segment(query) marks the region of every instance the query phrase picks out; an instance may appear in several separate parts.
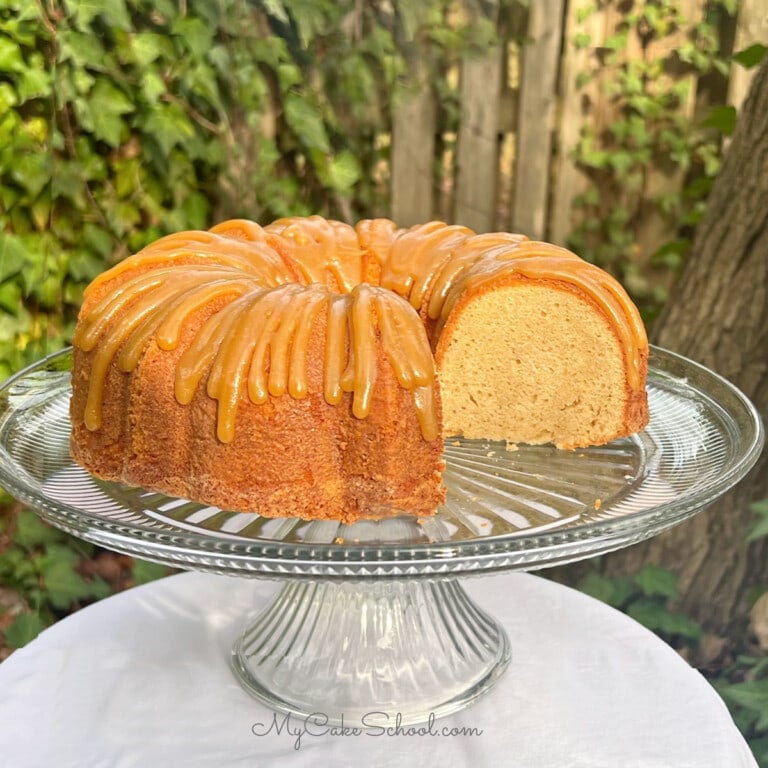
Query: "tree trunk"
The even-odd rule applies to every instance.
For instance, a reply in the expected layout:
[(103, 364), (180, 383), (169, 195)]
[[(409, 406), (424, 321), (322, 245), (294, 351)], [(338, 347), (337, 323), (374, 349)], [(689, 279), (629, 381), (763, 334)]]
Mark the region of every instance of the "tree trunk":
[[(768, 58), (757, 72), (721, 170), (713, 186), (704, 217), (698, 227), (690, 259), (652, 334), (653, 342), (702, 363), (736, 384), (749, 396), (763, 415), (768, 414)], [(720, 633), (733, 632), (748, 608), (749, 595), (755, 587), (768, 587), (768, 538), (746, 545), (746, 532), (754, 517), (748, 504), (768, 496), (768, 451), (764, 453), (747, 479), (697, 517), (656, 538), (605, 558), (604, 567), (606, 575), (631, 574), (647, 563), (655, 563), (678, 573), (682, 609), (710, 631)]]

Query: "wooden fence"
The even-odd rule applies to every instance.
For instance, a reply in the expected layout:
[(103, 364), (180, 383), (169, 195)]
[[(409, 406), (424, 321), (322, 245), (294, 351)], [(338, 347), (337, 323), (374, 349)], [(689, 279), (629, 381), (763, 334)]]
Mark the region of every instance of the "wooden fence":
[[(615, 108), (598, 75), (585, 85), (581, 74), (594, 69), (621, 20), (617, 3), (597, 3), (592, 0), (530, 0), (526, 14), (526, 42), (518, 46), (509, 39), (478, 56), (468, 57), (460, 63), (460, 126), (454, 142), (435, 142), (440, 135), (435, 98), (427, 82), (413, 91), (394, 115), (391, 154), (392, 217), (404, 226), (438, 217), (459, 222), (478, 230), (510, 229), (563, 244), (574, 227), (574, 199), (586, 190), (591, 181), (572, 159), (573, 151), (587, 125), (597, 133), (608, 125)], [(679, 0), (679, 11), (686, 24), (656, 41), (628, 37), (624, 50), (625, 57), (657, 58), (684, 44), (706, 11), (706, 0)], [(736, 17), (722, 36), (732, 41), (732, 51), (739, 51), (756, 42), (768, 43), (768, 0), (740, 0)], [(643, 194), (650, 198), (681, 189), (682, 171), (670, 170), (648, 169)], [(675, 234), (666, 223), (650, 218), (637, 235), (637, 248), (650, 253)], [(695, 120), (711, 107), (694, 74), (686, 72), (681, 76), (689, 79), (688, 98), (678, 107), (684, 116)], [(753, 70), (733, 64), (723, 100), (737, 108), (746, 95)], [(435, 153), (446, 143), (455, 148), (451, 157), (437, 157)]]

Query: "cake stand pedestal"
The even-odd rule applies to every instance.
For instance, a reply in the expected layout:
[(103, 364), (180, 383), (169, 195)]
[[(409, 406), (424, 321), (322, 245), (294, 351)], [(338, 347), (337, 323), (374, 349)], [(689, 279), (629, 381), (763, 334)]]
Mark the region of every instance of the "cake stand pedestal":
[(300, 715), (303, 720), (314, 714), (332, 722), (374, 726), (380, 718), (405, 725), (423, 722), (430, 714), (438, 718), (468, 706), (494, 684), (510, 662), (509, 644), (503, 628), (472, 601), (456, 579), (444, 580), (413, 580), (293, 582), (286, 584), (235, 644), (231, 667), (246, 690), (278, 711)]
[(465, 708), (491, 687), (510, 662), (509, 643), (502, 628), (469, 598), (458, 581), (465, 576), (509, 570), (533, 570), (601, 554), (647, 539), (691, 517), (741, 480), (758, 459), (764, 438), (759, 416), (747, 398), (727, 381), (689, 360), (659, 349), (651, 349), (648, 384), (651, 422), (641, 434), (599, 447), (568, 452), (540, 446), (516, 449), (487, 441), (448, 440), (446, 446), (448, 500), (433, 519), (402, 517), (345, 526), (335, 522), (263, 518), (254, 513), (237, 513), (95, 479), (73, 463), (69, 455), (70, 349), (50, 356), (8, 380), (0, 389), (0, 484), (57, 527), (102, 546), (167, 565), (239, 576), (282, 579), (285, 583), (270, 605), (247, 624), (232, 652), (231, 667), (244, 688), (276, 710), (304, 716), (314, 715), (326, 724), (380, 727), (382, 723), (415, 724)]

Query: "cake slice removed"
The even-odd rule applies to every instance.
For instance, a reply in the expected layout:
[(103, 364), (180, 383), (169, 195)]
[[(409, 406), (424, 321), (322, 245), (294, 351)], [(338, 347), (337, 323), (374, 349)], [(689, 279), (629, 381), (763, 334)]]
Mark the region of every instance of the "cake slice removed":
[(445, 434), (529, 444), (552, 443), (560, 449), (602, 444), (642, 430), (649, 421), (645, 382), (648, 348), (643, 325), (636, 309), (619, 284), (605, 272), (569, 254), (559, 263), (559, 254), (529, 261), (527, 251), (535, 250), (537, 243), (525, 244), (519, 260), (482, 264), (461, 279), (452, 304), (449, 296), (436, 346), (436, 360), (442, 397)]

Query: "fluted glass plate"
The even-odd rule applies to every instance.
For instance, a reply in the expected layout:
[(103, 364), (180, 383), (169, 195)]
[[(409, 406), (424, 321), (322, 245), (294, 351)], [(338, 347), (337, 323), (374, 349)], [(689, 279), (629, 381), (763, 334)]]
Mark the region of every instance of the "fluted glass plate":
[(697, 364), (662, 349), (652, 349), (648, 382), (651, 423), (641, 434), (599, 447), (565, 452), (548, 446), (507, 446), (503, 443), (460, 439), (446, 439), (448, 502), (432, 518), (401, 517), (344, 525), (331, 521), (263, 518), (256, 513), (237, 513), (95, 479), (72, 461), (69, 454), (70, 349), (52, 355), (9, 379), (0, 389), (0, 484), (55, 525), (104, 547), (179, 567), (253, 576), (342, 578), (444, 576), (510, 569), (531, 570), (607, 552), (646, 539), (688, 518), (736, 484), (757, 460), (764, 440), (760, 418), (749, 400), (727, 381)]

